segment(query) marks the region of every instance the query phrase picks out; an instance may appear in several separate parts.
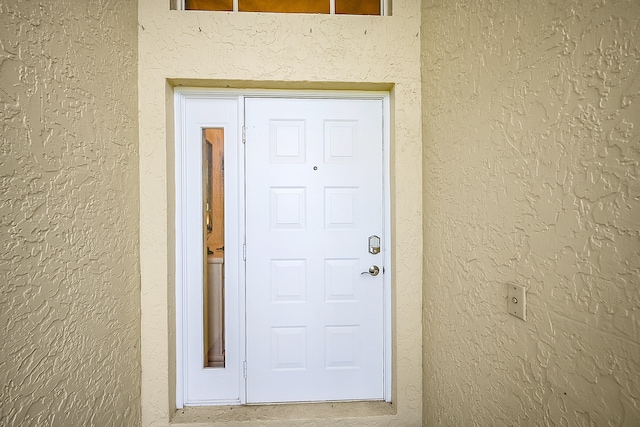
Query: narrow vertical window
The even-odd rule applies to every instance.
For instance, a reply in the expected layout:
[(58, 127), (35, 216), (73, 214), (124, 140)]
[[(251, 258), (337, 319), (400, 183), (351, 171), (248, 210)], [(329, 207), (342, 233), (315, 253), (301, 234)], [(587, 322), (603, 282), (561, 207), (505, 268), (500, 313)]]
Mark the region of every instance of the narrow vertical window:
[(224, 297), (224, 192), (224, 128), (208, 128), (203, 130), (203, 184), (204, 228), (203, 232), (205, 253), (203, 293), (204, 307), (204, 366), (210, 368), (225, 368)]

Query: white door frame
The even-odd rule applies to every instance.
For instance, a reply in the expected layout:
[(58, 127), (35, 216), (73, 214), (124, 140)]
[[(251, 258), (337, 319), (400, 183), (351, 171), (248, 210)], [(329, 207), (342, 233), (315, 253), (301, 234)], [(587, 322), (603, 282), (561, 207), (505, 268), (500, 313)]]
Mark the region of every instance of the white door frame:
[[(187, 249), (190, 244), (185, 233), (182, 213), (186, 211), (186, 197), (188, 186), (183, 173), (187, 167), (194, 167), (187, 164), (185, 153), (185, 107), (188, 99), (237, 99), (238, 114), (237, 135), (241, 136), (244, 123), (244, 97), (290, 98), (379, 99), (383, 101), (383, 143), (384, 253), (384, 263), (385, 269), (383, 278), (384, 296), (384, 397), (387, 402), (391, 402), (392, 338), (391, 309), (391, 247), (390, 160), (390, 97), (388, 92), (275, 90), (256, 90), (180, 88), (174, 91), (175, 125), (175, 239), (176, 256), (175, 260), (176, 358), (176, 406), (181, 409), (185, 404), (185, 377), (186, 349), (184, 344), (188, 312), (185, 308), (187, 290), (185, 285), (191, 279), (186, 264)], [(237, 263), (231, 262), (224, 265), (237, 265), (238, 297), (237, 330), (243, 335), (239, 337), (239, 353), (242, 358), (246, 354), (245, 295), (245, 275), (242, 246), (245, 241), (245, 226), (244, 222), (245, 202), (244, 190), (245, 184), (244, 146), (241, 141), (237, 141), (238, 155), (233, 163), (226, 163), (226, 173), (236, 171), (237, 187), (233, 198), (237, 205), (238, 221), (237, 227), (230, 227), (237, 238), (237, 252), (225, 251), (227, 258), (237, 256)], [(204, 401), (200, 403), (189, 403), (189, 406), (242, 404), (246, 403), (246, 384), (239, 371), (240, 391), (240, 398), (217, 401)]]

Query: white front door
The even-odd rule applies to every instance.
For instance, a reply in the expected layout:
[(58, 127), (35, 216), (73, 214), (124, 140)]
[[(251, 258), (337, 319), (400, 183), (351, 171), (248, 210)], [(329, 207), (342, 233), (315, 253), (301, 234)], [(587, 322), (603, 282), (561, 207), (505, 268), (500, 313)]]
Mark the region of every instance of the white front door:
[(376, 237), (383, 238), (383, 162), (382, 99), (303, 99), (245, 98), (246, 155), (246, 352), (247, 403), (379, 399), (384, 399), (384, 353), (383, 248), (378, 254), (370, 244), (376, 245)]

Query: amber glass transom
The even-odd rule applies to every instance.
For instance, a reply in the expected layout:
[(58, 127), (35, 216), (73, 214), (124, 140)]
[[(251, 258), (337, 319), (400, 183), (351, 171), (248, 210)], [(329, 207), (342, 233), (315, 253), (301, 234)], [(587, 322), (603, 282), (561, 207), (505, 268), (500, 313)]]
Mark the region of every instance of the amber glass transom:
[[(245, 12), (264, 12), (287, 13), (305, 13), (326, 14), (330, 13), (330, 0), (238, 0), (238, 11)], [(381, 15), (381, 11), (380, 0), (335, 0), (335, 14), (366, 15)], [(185, 10), (233, 11), (233, 0), (185, 0)]]

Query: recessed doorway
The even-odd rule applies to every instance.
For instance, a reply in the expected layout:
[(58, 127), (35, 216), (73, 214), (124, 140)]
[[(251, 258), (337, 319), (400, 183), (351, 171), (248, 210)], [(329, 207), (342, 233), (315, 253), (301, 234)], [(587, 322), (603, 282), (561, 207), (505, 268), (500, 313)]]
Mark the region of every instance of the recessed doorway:
[(390, 281), (388, 277), (388, 192), (384, 183), (387, 160), (385, 156), (385, 95), (261, 93), (224, 96), (189, 90), (177, 93), (176, 187), (177, 213), (177, 324), (178, 374), (177, 406), (201, 405), (359, 400), (390, 400)]

